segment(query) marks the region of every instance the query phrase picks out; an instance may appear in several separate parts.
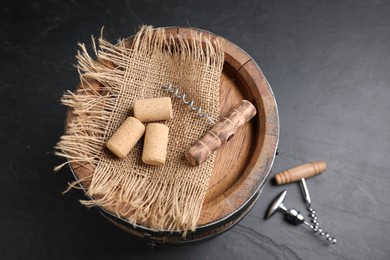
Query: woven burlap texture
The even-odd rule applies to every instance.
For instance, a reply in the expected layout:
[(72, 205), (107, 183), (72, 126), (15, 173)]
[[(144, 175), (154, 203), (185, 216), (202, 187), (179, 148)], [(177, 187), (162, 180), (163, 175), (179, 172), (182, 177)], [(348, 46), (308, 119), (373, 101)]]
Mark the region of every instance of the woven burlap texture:
[[(81, 83), (78, 89), (73, 93), (69, 91), (62, 97), (62, 103), (70, 107), (72, 115), (65, 132), (56, 147), (56, 154), (67, 158), (67, 163), (74, 165), (81, 164), (92, 173), (82, 180), (89, 184), (86, 191), (91, 199), (82, 201), (86, 206), (100, 206), (133, 224), (139, 224), (155, 230), (183, 231), (184, 235), (189, 230), (195, 230), (199, 218), (215, 159), (212, 155), (205, 163), (197, 167), (191, 167), (184, 157), (184, 152), (210, 128), (208, 121), (200, 117), (181, 101), (161, 87), (170, 83), (180, 88), (180, 93), (184, 91), (214, 119), (219, 117), (219, 87), (224, 58), (220, 43), (190, 30), (185, 34), (171, 35), (162, 28), (154, 29), (149, 26), (142, 26), (132, 41), (120, 40), (114, 45), (100, 37), (98, 47), (94, 49), (97, 59), (95, 60), (88, 54), (85, 45), (81, 44), (77, 57)], [(125, 159), (118, 159), (105, 148), (105, 143), (126, 118), (132, 115), (132, 105), (135, 100), (162, 97), (171, 96), (174, 118), (164, 122), (169, 128), (169, 139), (166, 164), (162, 167), (148, 166), (141, 161), (143, 139), (141, 139)]]

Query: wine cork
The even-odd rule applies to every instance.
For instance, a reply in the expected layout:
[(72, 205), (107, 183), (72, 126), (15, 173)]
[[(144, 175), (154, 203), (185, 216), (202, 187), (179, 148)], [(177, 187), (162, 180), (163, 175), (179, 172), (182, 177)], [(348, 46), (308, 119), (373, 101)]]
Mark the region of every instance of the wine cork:
[(142, 161), (147, 164), (157, 166), (161, 166), (165, 164), (167, 152), (168, 138), (169, 129), (166, 125), (157, 123), (149, 123), (146, 128), (142, 158)]
[(122, 158), (126, 157), (131, 150), (138, 141), (143, 135), (145, 131), (145, 126), (137, 119), (133, 117), (128, 117), (106, 143), (106, 147), (118, 157)]
[(135, 101), (133, 107), (134, 113), (134, 117), (135, 117), (142, 122), (146, 122), (157, 121), (167, 120), (173, 118), (173, 115), (171, 99), (170, 97), (161, 97), (163, 98), (158, 98), (139, 100)]

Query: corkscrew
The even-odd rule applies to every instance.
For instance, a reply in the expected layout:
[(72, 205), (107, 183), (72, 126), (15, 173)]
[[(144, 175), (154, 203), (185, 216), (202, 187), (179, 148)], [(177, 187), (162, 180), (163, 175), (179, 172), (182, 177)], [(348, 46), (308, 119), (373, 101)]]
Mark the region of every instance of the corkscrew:
[(286, 220), (293, 224), (304, 224), (317, 233), (321, 236), (325, 237), (327, 241), (332, 242), (330, 243), (334, 244), (338, 241), (333, 237), (331, 237), (329, 233), (322, 230), (317, 219), (316, 215), (314, 210), (312, 210), (310, 215), (312, 218), (312, 224), (308, 223), (300, 212), (294, 209), (287, 209), (283, 203), (287, 193), (287, 190), (285, 190), (276, 197), (268, 210), (266, 215), (266, 219), (270, 218), (275, 212), (279, 210), (286, 215)]
[(212, 154), (224, 144), (230, 140), (241, 127), (256, 115), (257, 111), (254, 105), (249, 100), (242, 100), (238, 106), (231, 108), (227, 114), (216, 122), (213, 120), (209, 114), (203, 112), (201, 106), (194, 106), (195, 100), (188, 98), (185, 92), (180, 93), (179, 87), (172, 86), (170, 83), (163, 86), (164, 89), (171, 93), (174, 93), (174, 96), (182, 100), (185, 105), (188, 105), (191, 110), (197, 112), (198, 116), (206, 118), (212, 126), (206, 133), (185, 152), (185, 156), (188, 162), (193, 166), (197, 166), (206, 161), (208, 157)]
[(280, 211), (286, 215), (286, 220), (294, 224), (304, 224), (311, 229), (314, 233), (318, 234), (325, 239), (333, 244), (335, 244), (337, 241), (335, 237), (331, 237), (329, 233), (324, 231), (320, 226), (315, 210), (311, 206), (311, 198), (307, 186), (305, 179), (325, 171), (326, 165), (324, 161), (315, 162), (299, 166), (289, 170), (281, 172), (275, 176), (275, 180), (277, 184), (284, 184), (299, 180), (301, 185), (301, 189), (306, 205), (306, 207), (309, 212), (309, 216), (311, 219), (311, 223), (307, 222), (304, 218), (300, 213), (300, 212), (294, 209), (287, 209), (283, 203), (287, 193), (286, 189), (276, 197), (269, 208), (266, 214), (266, 219), (270, 218), (276, 211)]
[(169, 83), (162, 86), (165, 90), (171, 93), (173, 93), (176, 98), (181, 99), (184, 104), (189, 106), (189, 107), (191, 111), (195, 111), (199, 117), (202, 117), (207, 119), (211, 125), (215, 125), (215, 121), (212, 119), (210, 115), (202, 111), (202, 107), (200, 106), (195, 106), (195, 100), (188, 97), (186, 92), (184, 92), (180, 93), (180, 89), (178, 87), (174, 86), (170, 83)]

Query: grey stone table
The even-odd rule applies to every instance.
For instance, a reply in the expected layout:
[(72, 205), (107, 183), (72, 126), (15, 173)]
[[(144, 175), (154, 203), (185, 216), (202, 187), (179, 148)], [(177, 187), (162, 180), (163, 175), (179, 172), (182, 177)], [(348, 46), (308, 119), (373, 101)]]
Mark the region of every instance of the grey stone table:
[[(0, 194), (0, 259), (241, 259), (390, 259), (390, 156), (390, 3), (386, 1), (179, 1), (76, 1), (3, 1), (0, 10), (0, 149), (1, 153)], [(65, 109), (58, 101), (65, 90), (74, 89), (78, 81), (77, 73), (74, 67), (77, 42), (90, 42), (90, 34), (98, 35), (101, 26), (105, 26), (106, 35), (111, 40), (132, 35), (142, 23), (157, 26), (192, 26), (208, 30), (229, 39), (249, 53), (262, 69), (275, 93), (280, 115), (280, 152), (275, 161), (272, 172), (256, 205), (242, 221), (231, 230), (208, 242), (185, 248), (153, 249), (109, 223), (94, 209), (87, 210), (77, 202), (84, 196), (81, 192), (73, 191), (63, 197), (60, 193), (73, 178), (67, 168), (54, 175), (51, 169), (62, 161), (54, 156), (52, 148), (63, 131)], [(266, 222), (263, 218), (269, 202), (283, 189), (289, 190), (285, 205), (306, 211), (297, 183), (281, 187), (272, 186), (271, 179), (275, 173), (296, 165), (317, 160), (325, 160), (329, 168), (325, 173), (307, 180), (315, 208), (324, 228), (336, 236), (339, 242), (332, 247), (306, 229), (289, 225), (279, 213)]]

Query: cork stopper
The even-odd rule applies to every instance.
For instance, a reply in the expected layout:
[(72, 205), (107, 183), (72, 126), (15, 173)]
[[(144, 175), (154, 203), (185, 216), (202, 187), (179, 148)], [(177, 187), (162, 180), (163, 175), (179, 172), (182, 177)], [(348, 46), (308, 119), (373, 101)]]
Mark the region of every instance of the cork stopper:
[(135, 117), (142, 122), (146, 122), (159, 121), (168, 120), (173, 118), (173, 113), (171, 99), (170, 97), (164, 97), (160, 98), (146, 99), (140, 100), (136, 100), (133, 107), (134, 113), (134, 117)]
[(167, 152), (168, 139), (169, 129), (166, 125), (157, 123), (149, 123), (146, 128), (143, 151), (142, 156), (142, 161), (147, 164), (157, 166), (161, 166), (165, 164)]
[(141, 138), (145, 131), (145, 126), (137, 119), (133, 117), (128, 117), (116, 131), (106, 143), (106, 147), (119, 158), (125, 158), (131, 150), (138, 141)]

